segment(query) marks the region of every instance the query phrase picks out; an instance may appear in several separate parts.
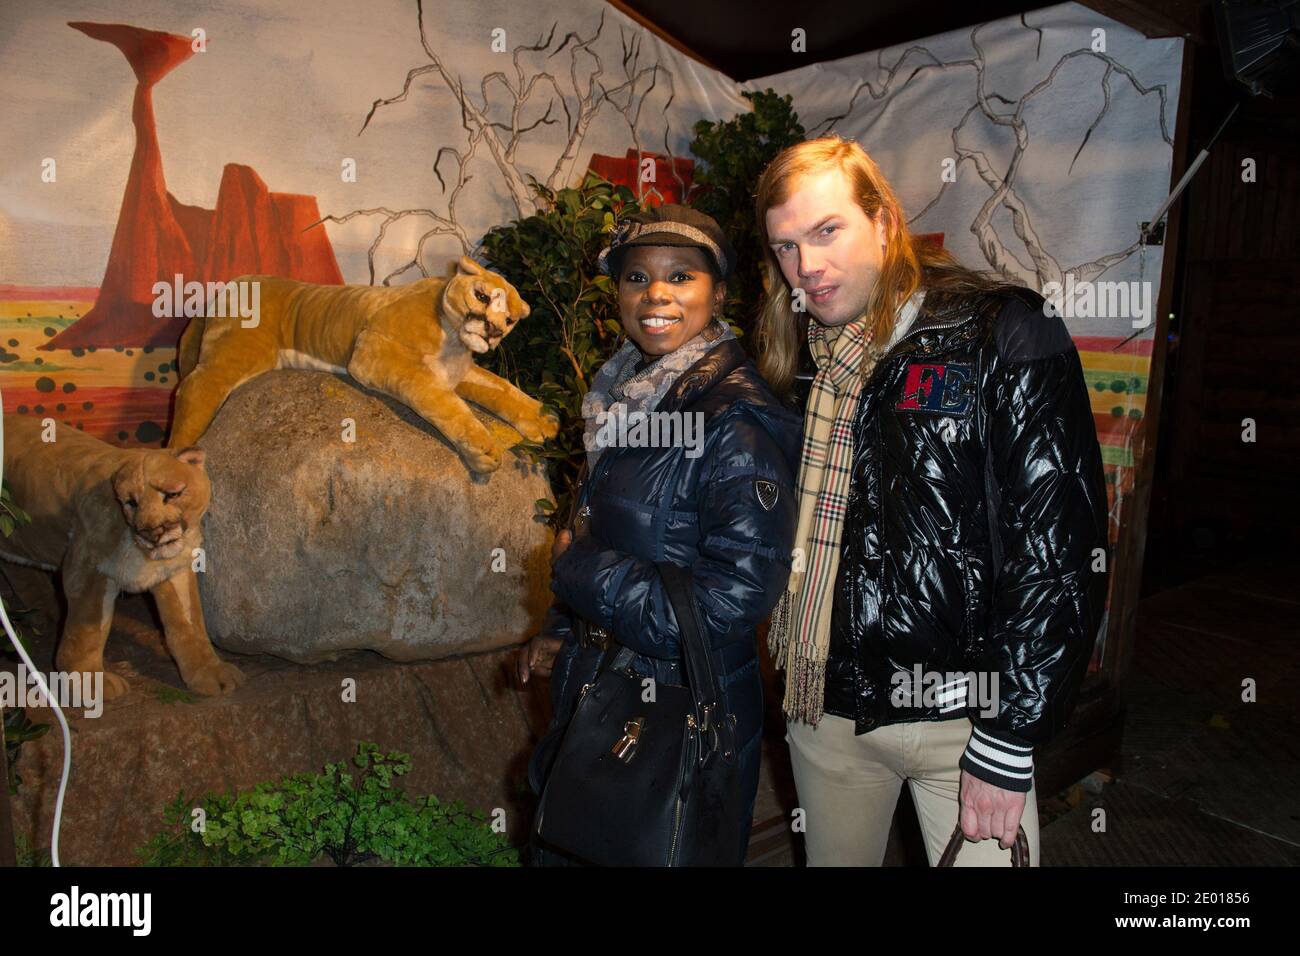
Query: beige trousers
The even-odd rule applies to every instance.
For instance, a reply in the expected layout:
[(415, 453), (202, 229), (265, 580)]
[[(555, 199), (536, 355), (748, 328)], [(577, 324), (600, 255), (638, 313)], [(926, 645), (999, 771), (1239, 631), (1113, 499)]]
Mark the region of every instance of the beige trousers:
[[(959, 761), (972, 729), (968, 718), (897, 723), (855, 737), (853, 721), (826, 713), (815, 728), (801, 721), (787, 721), (787, 736), (800, 809), (804, 811), (806, 853), (808, 866), (881, 866), (890, 829), (902, 782), (908, 782), (924, 836), (930, 866), (936, 865), (959, 819)], [(995, 838), (978, 842), (964, 841), (954, 866), (1010, 866), (1010, 850), (1001, 850)], [(1028, 791), (1021, 824), (1028, 838), (1031, 866), (1039, 866), (1039, 828), (1035, 788)]]

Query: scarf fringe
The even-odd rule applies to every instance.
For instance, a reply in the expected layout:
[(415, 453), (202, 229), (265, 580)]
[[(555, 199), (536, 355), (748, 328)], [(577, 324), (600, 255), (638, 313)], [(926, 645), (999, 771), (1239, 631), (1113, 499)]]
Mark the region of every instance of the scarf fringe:
[(815, 642), (793, 640), (795, 610), (803, 577), (800, 573), (794, 588), (783, 592), (770, 618), (768, 637), (768, 646), (773, 658), (774, 668), (786, 670), (786, 688), (783, 709), (789, 719), (802, 720), (816, 727), (822, 715), (824, 706), (825, 677), (827, 662), (824, 652)]
[(779, 669), (786, 669), (790, 640), (790, 630), (793, 599), (793, 593), (789, 590), (784, 590), (770, 618), (767, 639), (768, 647), (772, 657), (774, 668)]
[(792, 665), (787, 671), (787, 685), (784, 706), (784, 712), (789, 719), (803, 721), (813, 726), (817, 725), (823, 713), (826, 669), (826, 660), (811, 657), (812, 648), (807, 644), (801, 645)]

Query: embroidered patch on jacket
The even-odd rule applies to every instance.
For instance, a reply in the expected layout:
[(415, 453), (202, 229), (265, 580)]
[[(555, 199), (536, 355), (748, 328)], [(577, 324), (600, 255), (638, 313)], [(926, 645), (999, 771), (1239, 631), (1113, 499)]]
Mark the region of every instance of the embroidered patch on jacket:
[(761, 506), (766, 511), (771, 511), (776, 505), (779, 494), (779, 488), (777, 484), (768, 480), (756, 479), (754, 484), (756, 495)]
[(973, 376), (973, 370), (971, 365), (912, 362), (908, 366), (903, 389), (902, 400), (895, 406), (898, 410), (934, 412), (949, 415), (963, 415), (969, 410), (974, 392), (967, 390)]

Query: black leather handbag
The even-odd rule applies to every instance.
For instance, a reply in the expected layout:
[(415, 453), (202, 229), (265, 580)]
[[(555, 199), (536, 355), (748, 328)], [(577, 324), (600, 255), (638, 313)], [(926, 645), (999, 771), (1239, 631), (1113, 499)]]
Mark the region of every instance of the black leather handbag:
[(634, 652), (614, 641), (606, 650), (594, 680), (583, 686), (546, 781), (535, 819), (534, 836), (541, 843), (589, 863), (608, 866), (741, 865), (744, 856), (735, 715), (721, 712), (723, 700), (692, 590), (690, 571), (665, 562), (656, 562), (678, 622), (687, 685), (652, 684), (628, 667)]

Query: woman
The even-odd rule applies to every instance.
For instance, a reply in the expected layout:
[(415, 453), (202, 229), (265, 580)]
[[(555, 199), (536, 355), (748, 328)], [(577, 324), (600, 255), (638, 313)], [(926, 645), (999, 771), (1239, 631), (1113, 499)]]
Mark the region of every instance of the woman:
[[(734, 862), (743, 863), (757, 787), (761, 745), (762, 695), (754, 629), (771, 611), (788, 578), (797, 507), (794, 492), (800, 446), (801, 420), (774, 397), (727, 326), (718, 317), (736, 255), (714, 219), (688, 207), (666, 204), (628, 217), (598, 259), (602, 271), (617, 278), (620, 316), (628, 341), (597, 373), (583, 403), (588, 475), (578, 492), (576, 527), (557, 536), (552, 573), (553, 604), (542, 632), (519, 655), (519, 676), (552, 674), (553, 729), (568, 723), (579, 688), (592, 679), (608, 638), (633, 650), (632, 670), (661, 684), (685, 684), (675, 618), (654, 561), (667, 561), (690, 568), (701, 618), (729, 711), (735, 715), (745, 818)], [(669, 447), (647, 447), (617, 425), (620, 417), (630, 426), (638, 412), (674, 416), (651, 421), (674, 429), (679, 439)], [(550, 754), (538, 748), (529, 764), (530, 783), (540, 795)], [(552, 848), (534, 847), (534, 863), (564, 865), (573, 862)], [(649, 434), (667, 434), (666, 428), (652, 427)]]

